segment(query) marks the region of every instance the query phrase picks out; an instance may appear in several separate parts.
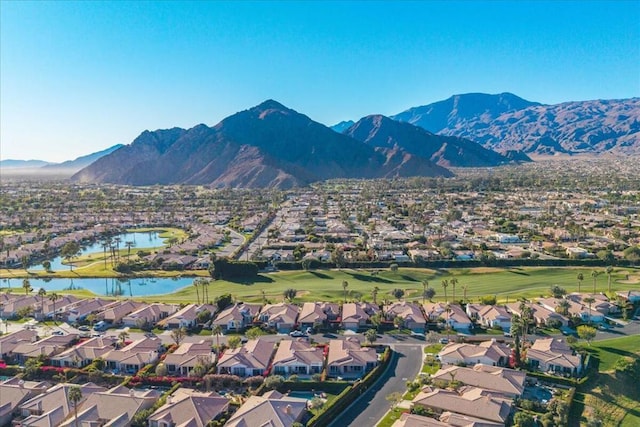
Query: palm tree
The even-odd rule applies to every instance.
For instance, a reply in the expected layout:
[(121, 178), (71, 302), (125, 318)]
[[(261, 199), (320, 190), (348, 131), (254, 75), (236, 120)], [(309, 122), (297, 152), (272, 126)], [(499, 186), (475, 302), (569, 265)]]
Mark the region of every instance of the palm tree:
[(580, 272), (577, 276), (578, 284), (578, 293), (582, 292), (581, 291), (581, 286), (582, 282), (584, 279), (584, 275), (581, 273)]
[[(210, 302), (209, 295), (209, 287), (211, 284), (211, 280), (205, 279), (204, 278), (202, 283), (203, 289), (203, 304), (209, 303)], [(206, 298), (205, 296), (206, 293)]]
[(349, 285), (347, 281), (346, 280), (342, 282), (342, 287), (344, 291), (344, 303), (346, 303), (347, 299), (347, 289)]
[(28, 295), (32, 290), (29, 279), (25, 279), (27, 278), (23, 279), (22, 286), (25, 290), (25, 295)]
[(62, 248), (60, 253), (63, 258), (69, 263), (70, 269), (73, 272), (73, 259), (77, 258), (80, 255), (81, 251), (80, 245), (74, 241), (70, 241), (65, 244)]
[(123, 331), (119, 333), (118, 337), (121, 342), (121, 345), (124, 346), (125, 342), (129, 337), (129, 333), (127, 331)]
[(218, 324), (213, 324), (212, 329), (212, 333), (216, 338), (216, 353), (217, 359), (219, 359), (220, 353), (220, 344), (219, 340), (222, 333), (222, 327)]
[(600, 273), (599, 272), (594, 270), (595, 271), (592, 271), (591, 275), (593, 279), (593, 294), (596, 294), (596, 281), (597, 277)]
[(611, 291), (611, 278), (613, 270), (613, 268), (612, 266), (608, 266), (607, 268), (606, 266), (606, 273), (608, 276), (608, 292), (610, 295)]
[(266, 292), (263, 288), (261, 291), (262, 299), (263, 304), (266, 304), (267, 301), (266, 296)]
[(69, 402), (73, 404), (74, 410), (74, 415), (75, 415), (74, 419), (75, 427), (78, 427), (78, 423), (77, 408), (78, 404), (82, 398), (82, 392), (80, 387), (76, 386), (71, 386), (68, 391), (68, 398)]
[(445, 310), (447, 314), (447, 322), (446, 326), (447, 334), (447, 342), (449, 342), (450, 330), (451, 325), (450, 324), (450, 314), (452, 310), (450, 304), (447, 303), (445, 307)]
[(467, 300), (467, 295), (468, 285), (464, 285), (462, 286), (463, 292), (463, 300), (466, 304)]
[(130, 258), (130, 254), (132, 246), (133, 247), (135, 247), (135, 243), (132, 241), (128, 241), (124, 243), (127, 249), (127, 262), (129, 262)]
[(570, 304), (568, 300), (564, 299), (563, 299), (557, 304), (556, 308), (556, 312), (563, 315), (567, 315), (570, 307)]
[(49, 295), (49, 300), (52, 301), (53, 306), (52, 308), (53, 313), (53, 317), (54, 325), (56, 322), (56, 312), (55, 305), (56, 301), (60, 298), (58, 294), (54, 292)]
[(105, 240), (101, 242), (101, 245), (103, 249), (104, 253), (104, 267), (106, 271), (107, 265), (107, 248), (111, 247), (110, 246), (110, 243), (106, 240)]
[(114, 238), (114, 239), (116, 250), (115, 252), (116, 256), (116, 262), (119, 262), (119, 245), (122, 240), (120, 237), (118, 237)]
[(447, 289), (449, 285), (449, 281), (447, 280), (443, 280), (441, 283), (442, 286), (444, 290), (445, 296), (445, 303), (449, 302), (448, 301), (447, 296)]
[(525, 300), (522, 300), (519, 306), (522, 322), (522, 343), (526, 342), (526, 338), (528, 333), (529, 324), (532, 317), (533, 312), (530, 306), (527, 305)]
[(593, 323), (592, 322), (591, 317), (592, 309), (592, 305), (595, 301), (595, 299), (591, 296), (589, 296), (585, 298), (584, 297), (583, 301), (588, 304), (589, 314), (589, 324)]
[(422, 298), (423, 306), (425, 303), (426, 293), (426, 289), (427, 289), (429, 284), (427, 280), (423, 280), (422, 283), (423, 289)]
[(46, 290), (44, 288), (40, 288), (38, 292), (38, 296), (40, 296), (41, 300), (41, 311), (41, 316), (43, 319), (44, 313), (43, 314), (44, 309), (44, 298), (46, 294)]
[(456, 303), (455, 302), (455, 297), (456, 285), (458, 284), (458, 280), (456, 278), (452, 278), (450, 281), (450, 283), (452, 286), (452, 302)]
[(199, 290), (200, 283), (200, 279), (198, 278), (193, 281), (193, 285), (196, 290), (197, 302), (198, 305), (200, 303)]
[(372, 296), (374, 305), (375, 304), (377, 304), (377, 296), (380, 289), (378, 288), (380, 287), (375, 286), (372, 291)]

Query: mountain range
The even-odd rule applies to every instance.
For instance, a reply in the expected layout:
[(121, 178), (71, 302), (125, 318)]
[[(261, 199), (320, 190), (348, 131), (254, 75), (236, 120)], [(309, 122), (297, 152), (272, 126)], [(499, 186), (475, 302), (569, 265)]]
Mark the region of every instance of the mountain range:
[(122, 144), (118, 144), (103, 150), (60, 163), (54, 163), (41, 160), (17, 160), (9, 159), (0, 161), (0, 168), (7, 170), (25, 170), (36, 171), (46, 173), (52, 173), (56, 172), (71, 174), (77, 172), (92, 163), (99, 158), (109, 154), (123, 146)]
[[(411, 153), (428, 159), (441, 166), (448, 167), (486, 167), (509, 163), (511, 160), (500, 154), (470, 140), (453, 136), (446, 136), (436, 135), (420, 127), (403, 122), (396, 121), (381, 115), (371, 115), (361, 119), (342, 133), (373, 147), (386, 148), (399, 148)], [(525, 161), (530, 160), (524, 155), (520, 160)]]
[(100, 151), (76, 158), (76, 159), (54, 164), (48, 164), (43, 167), (44, 170), (53, 171), (68, 171), (73, 173), (78, 171), (94, 162), (100, 158), (112, 153), (125, 145), (121, 144), (117, 144), (104, 150)]
[(347, 120), (329, 128), (272, 100), (227, 117), (212, 128), (202, 124), (189, 129), (176, 128), (144, 132), (130, 144), (117, 146), (68, 162), (53, 165), (37, 160), (26, 161), (4, 160), (0, 162), (2, 169), (25, 168), (72, 173), (74, 181), (139, 185), (164, 184), (197, 184), (221, 187), (270, 187), (287, 188), (333, 178), (387, 178), (413, 176), (453, 176), (450, 167), (490, 167), (507, 163), (532, 161), (530, 156), (610, 153), (624, 155), (640, 155), (640, 98), (571, 102), (549, 105), (528, 101), (510, 93), (495, 94), (471, 93), (453, 96), (442, 101), (409, 109), (393, 116), (369, 115), (357, 121)]
[(285, 107), (272, 99), (257, 106), (230, 116), (212, 128), (202, 124), (188, 130), (177, 128), (152, 132), (145, 131), (129, 145), (99, 159), (73, 176), (73, 181), (141, 185), (164, 184), (198, 184), (219, 187), (268, 187), (287, 188), (305, 185), (317, 181), (335, 178), (388, 178), (414, 176), (453, 176), (449, 170), (399, 147), (372, 147), (343, 134), (338, 133), (300, 113)]
[(509, 93), (494, 95), (473, 93), (453, 96), (446, 100), (423, 106), (411, 108), (390, 118), (409, 123), (441, 135), (463, 137), (479, 143), (487, 148), (499, 151), (518, 150), (528, 154), (594, 154), (608, 152), (616, 154), (635, 155), (640, 154), (640, 98), (570, 102), (548, 105), (527, 101)]
[(46, 161), (40, 160), (27, 160), (9, 159), (4, 160), (0, 160), (0, 168), (7, 169), (27, 169), (40, 168), (49, 165), (50, 163)]

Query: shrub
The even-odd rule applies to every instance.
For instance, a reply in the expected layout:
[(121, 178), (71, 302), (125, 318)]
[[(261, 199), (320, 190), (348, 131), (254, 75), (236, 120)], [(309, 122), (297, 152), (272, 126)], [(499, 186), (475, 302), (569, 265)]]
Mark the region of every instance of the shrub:
[(167, 375), (168, 370), (165, 364), (161, 362), (156, 366), (155, 372), (156, 376), (162, 377)]
[(496, 296), (490, 296), (492, 295), (488, 296), (485, 296), (481, 297), (481, 303), (485, 305), (495, 305), (497, 301)]
[(248, 387), (255, 388), (259, 386), (264, 383), (264, 377), (262, 376), (253, 376), (245, 379), (244, 382)]
[(277, 375), (273, 376), (270, 376), (265, 379), (264, 384), (267, 389), (273, 389), (271, 390), (278, 388), (284, 381), (284, 377)]

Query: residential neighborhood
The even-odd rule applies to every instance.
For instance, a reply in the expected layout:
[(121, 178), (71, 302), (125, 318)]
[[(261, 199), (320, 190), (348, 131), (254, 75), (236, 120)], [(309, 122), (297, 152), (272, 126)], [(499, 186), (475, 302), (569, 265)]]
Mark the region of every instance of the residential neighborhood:
[[(222, 190), (202, 187), (140, 188), (114, 185), (97, 188), (80, 184), (4, 182), (0, 220), (0, 425), (60, 425), (187, 426), (256, 425), (256, 420), (267, 419), (274, 425), (342, 427), (348, 425), (414, 426), (467, 425), (563, 425), (575, 394), (616, 373), (616, 381), (626, 385), (634, 370), (626, 367), (633, 352), (620, 351), (613, 363), (599, 357), (597, 342), (637, 337), (640, 294), (636, 264), (640, 257), (640, 224), (637, 191), (620, 192), (609, 189), (606, 168), (599, 168), (604, 183), (594, 191), (592, 181), (575, 180), (572, 191), (539, 181), (538, 165), (496, 169), (489, 180), (484, 171), (466, 170), (450, 180), (412, 179), (370, 181), (340, 180), (287, 190)], [(544, 171), (548, 176), (581, 175), (586, 164), (557, 162)], [(596, 404), (587, 403), (582, 416), (605, 417)]]
[[(427, 376), (418, 376), (409, 381), (418, 387), (416, 394), (404, 403), (411, 411), (396, 420), (394, 426), (427, 425), (510, 425), (522, 408), (520, 402), (539, 398), (543, 409), (549, 401), (546, 391), (557, 377), (557, 396), (566, 396), (566, 379), (580, 379), (585, 375), (590, 359), (569, 345), (576, 338), (563, 332), (579, 325), (604, 325), (621, 318), (618, 301), (611, 302), (604, 294), (573, 293), (505, 304), (387, 301), (377, 304), (362, 302), (247, 303), (230, 301), (226, 307), (210, 304), (165, 304), (66, 296), (57, 299), (55, 310), (44, 307), (40, 297), (2, 293), (1, 319), (19, 319), (20, 313), (32, 313), (34, 322), (14, 323), (8, 332), (9, 320), (2, 321), (7, 333), (0, 335), (0, 353), (3, 365), (24, 367), (26, 374), (11, 376), (0, 383), (3, 425), (74, 425), (76, 408), (78, 422), (140, 426), (136, 413), (144, 413), (146, 426), (164, 426), (184, 423), (191, 425), (253, 425), (251, 420), (269, 415), (278, 425), (291, 426), (313, 419), (313, 405), (322, 404), (322, 392), (311, 392), (311, 399), (287, 394), (278, 384), (301, 384), (319, 390), (333, 383), (356, 386), (380, 367), (386, 369), (385, 349), (397, 347), (402, 330), (420, 348), (438, 346), (438, 353), (424, 353), (423, 363), (439, 367)], [(71, 387), (80, 387), (82, 398), (75, 408), (48, 402), (71, 402), (67, 396)], [(148, 386), (155, 383), (180, 385), (160, 401), (161, 391)], [(253, 384), (263, 385), (274, 383), (272, 390), (257, 395)], [(538, 334), (553, 327), (558, 328), (555, 337)], [(629, 291), (617, 297), (633, 299), (636, 291)], [(70, 374), (85, 383), (67, 383)], [(517, 334), (521, 342), (515, 344), (511, 334)], [(481, 335), (498, 330), (500, 335)], [(35, 318), (49, 324), (43, 328)], [(122, 378), (120, 386), (110, 382)]]

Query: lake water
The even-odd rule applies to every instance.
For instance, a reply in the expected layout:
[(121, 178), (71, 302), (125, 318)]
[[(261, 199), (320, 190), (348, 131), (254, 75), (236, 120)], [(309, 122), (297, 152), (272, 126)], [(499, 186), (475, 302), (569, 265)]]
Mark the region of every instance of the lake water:
[[(114, 236), (114, 238), (120, 238), (121, 240), (119, 245), (120, 249), (126, 249), (125, 243), (129, 241), (134, 243), (130, 253), (135, 254), (138, 250), (142, 250), (151, 248), (164, 246), (164, 239), (160, 238), (158, 232), (134, 232), (132, 233), (126, 233)], [(81, 248), (82, 255), (95, 254), (102, 256), (104, 255), (104, 250), (100, 241), (99, 241), (91, 245)], [(63, 258), (59, 256), (51, 260), (51, 271), (68, 270), (69, 266), (62, 263)], [(31, 267), (27, 270), (38, 271), (43, 271), (44, 267), (40, 264)]]
[[(104, 278), (51, 279), (47, 280), (41, 279), (29, 279), (32, 288), (36, 291), (43, 287), (47, 292), (54, 291), (62, 294), (66, 290), (86, 289), (98, 295), (118, 295), (130, 297), (167, 294), (192, 285), (194, 278), (135, 278), (130, 280), (126, 279)], [(22, 289), (22, 279), (2, 279), (0, 282), (0, 287)]]

